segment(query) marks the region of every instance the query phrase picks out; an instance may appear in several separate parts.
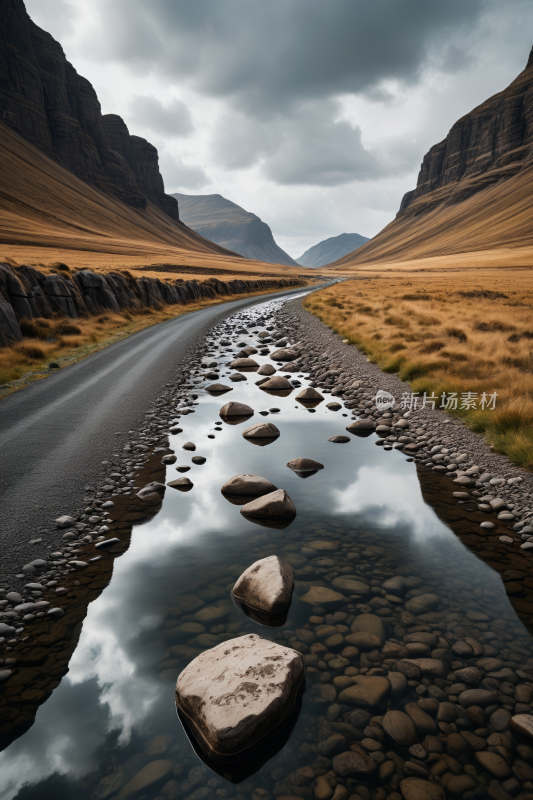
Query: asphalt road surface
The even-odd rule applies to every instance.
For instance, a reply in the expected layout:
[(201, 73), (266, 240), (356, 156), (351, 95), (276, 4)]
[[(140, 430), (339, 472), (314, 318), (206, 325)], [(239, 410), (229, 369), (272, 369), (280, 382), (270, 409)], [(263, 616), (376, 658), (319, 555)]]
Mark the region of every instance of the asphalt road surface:
[[(61, 539), (61, 533), (55, 534), (54, 519), (59, 515), (77, 509), (82, 501), (84, 485), (93, 483), (102, 476), (101, 462), (115, 452), (119, 452), (128, 438), (128, 430), (136, 428), (151, 402), (159, 397), (166, 381), (170, 380), (189, 350), (211, 327), (238, 310), (278, 298), (302, 293), (302, 288), (236, 301), (190, 313), (141, 331), (49, 376), (0, 401), (0, 588), (9, 585), (24, 564), (40, 555), (45, 542), (53, 545)], [(28, 540), (38, 537), (41, 530), (45, 530), (42, 544), (30, 545)]]

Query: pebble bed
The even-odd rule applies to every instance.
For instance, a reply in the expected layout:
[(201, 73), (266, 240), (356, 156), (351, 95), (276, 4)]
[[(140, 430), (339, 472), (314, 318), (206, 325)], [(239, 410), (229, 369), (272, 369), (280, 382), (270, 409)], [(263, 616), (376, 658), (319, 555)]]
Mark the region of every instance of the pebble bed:
[[(171, 735), (148, 736), (141, 752), (122, 765), (109, 764), (88, 782), (91, 800), (132, 797), (147, 800), (249, 800), (301, 798), (309, 800), (436, 800), (447, 797), (533, 800), (533, 733), (533, 641), (505, 601), (496, 581), (489, 583), (471, 563), (457, 579), (456, 551), (440, 554), (438, 569), (420, 571), (410, 560), (403, 538), (383, 538), (377, 530), (353, 528), (348, 518), (307, 519), (301, 514), (294, 529), (257, 534), (252, 556), (255, 560), (276, 551), (295, 568), (300, 627), (273, 633), (274, 639), (304, 654), (307, 685), (300, 722), (291, 740), (291, 751), (276, 758), (274, 766), (236, 786), (207, 770), (190, 753), (173, 747)], [(398, 407), (378, 413), (373, 399), (379, 388), (399, 397), (410, 388), (393, 375), (384, 374), (294, 301), (253, 308), (219, 324), (168, 386), (121, 453), (104, 462), (106, 473), (99, 485), (87, 486), (83, 512), (58, 518), (64, 546), (23, 567), (20, 575), (30, 580), (22, 591), (5, 593), (0, 624), (6, 658), (0, 676), (8, 689), (17, 664), (8, 652), (27, 642), (26, 626), (65, 614), (62, 581), (101, 559), (96, 548), (113, 538), (112, 514), (118, 496), (130, 497), (145, 484), (143, 473), (154, 456), (176, 460), (168, 448), (168, 432), (176, 431), (195, 408), (196, 388), (222, 378), (220, 363), (206, 358), (216, 348), (230, 359), (254, 355), (238, 348), (241, 336), (245, 349), (254, 335), (255, 349), (264, 355), (278, 348), (293, 348), (297, 357), (278, 367), (297, 388), (301, 381), (289, 373), (310, 377), (310, 385), (338, 400), (357, 418), (372, 418), (379, 426), (377, 444), (387, 449), (402, 449), (406, 456), (455, 480), (458, 503), (474, 495), (486, 516), (485, 531), (491, 530), (493, 516), (510, 528), (506, 547), (533, 550), (533, 531), (528, 496), (533, 478), (488, 449), (482, 439), (440, 412), (427, 409), (404, 412)], [(246, 619), (233, 630), (225, 623), (227, 600), (207, 605), (230, 585), (225, 574), (202, 582), (196, 593), (178, 596), (168, 632), (183, 642), (171, 645), (160, 669), (175, 674), (202, 650), (252, 628)], [(231, 373), (228, 380), (239, 383), (239, 373)]]

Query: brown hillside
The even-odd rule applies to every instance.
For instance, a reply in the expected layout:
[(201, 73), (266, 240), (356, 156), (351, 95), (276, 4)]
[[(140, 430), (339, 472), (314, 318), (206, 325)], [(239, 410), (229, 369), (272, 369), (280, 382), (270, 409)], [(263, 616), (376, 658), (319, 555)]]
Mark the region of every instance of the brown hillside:
[(8, 256), (18, 261), (64, 261), (73, 266), (97, 268), (101, 266), (131, 268), (163, 263), (206, 269), (238, 274), (266, 273), (285, 274), (307, 271), (302, 267), (295, 271), (283, 266), (250, 261), (203, 238), (182, 223), (176, 222), (149, 201), (144, 210), (123, 203), (119, 199), (84, 182), (0, 122), (0, 151), (2, 155), (2, 169), (0, 173), (0, 233), (1, 257)]
[(445, 139), (432, 147), (423, 159), (416, 189), (405, 194), (397, 218), (367, 244), (336, 262), (334, 268), (356, 268), (364, 264), (397, 267), (409, 261), (429, 259), (426, 267), (456, 265), (458, 259), (467, 266), (512, 266), (530, 264), (533, 253), (533, 232), (531, 224), (533, 169), (533, 58), (530, 54), (526, 68), (506, 89), (492, 96), (456, 122)]

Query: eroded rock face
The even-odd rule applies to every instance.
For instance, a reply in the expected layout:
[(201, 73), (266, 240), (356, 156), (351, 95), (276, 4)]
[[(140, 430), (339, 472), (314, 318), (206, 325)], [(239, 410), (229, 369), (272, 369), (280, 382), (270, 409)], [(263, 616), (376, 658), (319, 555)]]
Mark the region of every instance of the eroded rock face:
[(231, 495), (257, 497), (276, 491), (277, 488), (267, 479), (262, 477), (249, 474), (237, 474), (231, 478), (222, 486), (221, 491), (224, 494)]
[(276, 555), (272, 555), (255, 562), (241, 575), (233, 587), (232, 594), (239, 601), (257, 610), (274, 615), (279, 615), (285, 613), (290, 605), (294, 586), (294, 571), (291, 565)]
[(241, 512), (244, 516), (275, 519), (284, 519), (296, 516), (296, 509), (291, 499), (285, 490), (279, 489), (268, 494), (253, 500), (242, 507)]
[(176, 685), (176, 702), (179, 710), (185, 717), (202, 748), (216, 761), (241, 756), (256, 746), (289, 716), (295, 705), (304, 677), (304, 658), (296, 651), (266, 640), (255, 634), (250, 634), (223, 643), (199, 655), (181, 672)]

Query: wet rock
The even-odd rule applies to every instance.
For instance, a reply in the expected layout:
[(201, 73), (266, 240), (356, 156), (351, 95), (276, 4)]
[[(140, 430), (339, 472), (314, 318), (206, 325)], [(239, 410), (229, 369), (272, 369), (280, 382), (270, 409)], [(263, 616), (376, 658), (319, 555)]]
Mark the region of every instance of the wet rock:
[(286, 490), (278, 489), (259, 498), (255, 499), (244, 505), (241, 509), (241, 514), (250, 517), (257, 517), (273, 519), (290, 518), (296, 516), (296, 509)]
[(162, 502), (166, 488), (164, 484), (155, 481), (149, 483), (138, 492), (136, 496), (144, 502), (154, 504)]
[(185, 492), (190, 491), (194, 485), (190, 479), (186, 477), (182, 477), (174, 480), (167, 483), (167, 486), (180, 491)]
[(338, 606), (340, 603), (345, 601), (344, 595), (327, 587), (317, 586), (311, 586), (309, 591), (299, 597), (299, 600), (313, 606), (325, 607)]
[(135, 794), (164, 779), (172, 770), (174, 765), (173, 762), (166, 760), (157, 760), (148, 764), (130, 781), (121, 789), (118, 796), (119, 800), (125, 800)]
[(175, 463), (177, 459), (175, 455), (171, 454), (162, 457), (161, 463), (167, 465), (171, 465)]
[(324, 399), (323, 395), (315, 389), (311, 387), (307, 387), (300, 392), (295, 396), (295, 399), (305, 402), (312, 402), (325, 400)]
[(464, 708), (468, 708), (470, 706), (480, 706), (482, 709), (497, 702), (497, 695), (486, 689), (467, 689), (459, 694), (458, 698), (459, 702)]
[(206, 391), (214, 395), (218, 394), (222, 394), (232, 390), (232, 387), (230, 387), (221, 383), (215, 383), (207, 386)]
[(335, 773), (343, 778), (352, 777), (364, 777), (372, 775), (377, 770), (377, 764), (376, 760), (369, 756), (363, 748), (359, 745), (352, 745), (352, 749), (334, 756), (332, 760), (332, 767)]
[(294, 387), (292, 385), (287, 378), (278, 375), (272, 377), (261, 383), (260, 388), (264, 390), (273, 391), (283, 391), (288, 390), (292, 391)]
[(529, 744), (533, 744), (533, 716), (530, 714), (518, 714), (511, 717), (509, 721), (509, 726), (513, 732), (517, 735), (517, 737)]
[(434, 610), (438, 606), (440, 599), (438, 595), (429, 593), (424, 593), (407, 601), (405, 605), (405, 610), (410, 613), (416, 616)]
[(248, 405), (238, 402), (233, 401), (227, 403), (220, 409), (219, 414), (221, 418), (232, 417), (249, 417), (254, 414), (254, 410)]
[(351, 441), (350, 438), (342, 435), (337, 435), (328, 438), (328, 441), (335, 443), (347, 443)]
[(405, 711), (411, 719), (420, 737), (423, 738), (427, 735), (433, 735), (437, 736), (439, 734), (439, 730), (433, 718), (421, 708), (419, 704), (414, 702), (405, 704)]
[(291, 565), (276, 555), (272, 555), (255, 562), (241, 575), (233, 587), (232, 594), (239, 601), (257, 610), (274, 615), (280, 615), (286, 612), (291, 602), (294, 585), (294, 571)]
[(445, 800), (446, 796), (445, 790), (440, 785), (418, 777), (409, 777), (400, 781), (399, 787), (404, 800)]
[(347, 595), (358, 595), (365, 596), (370, 593), (370, 586), (369, 586), (355, 576), (349, 575), (344, 575), (333, 579), (332, 584), (333, 588)]
[(482, 768), (495, 778), (499, 780), (503, 780), (510, 776), (511, 772), (510, 768), (504, 759), (496, 753), (485, 751), (479, 751), (475, 753), (475, 758)]
[(381, 586), (388, 594), (393, 595), (399, 597), (403, 597), (407, 590), (407, 586), (403, 577), (399, 576), (393, 576), (385, 581)]
[(17, 605), (23, 602), (23, 597), (18, 593), (13, 591), (6, 594), (6, 599), (10, 601), (10, 603)]
[(386, 713), (382, 720), (382, 725), (383, 729), (394, 741), (399, 747), (410, 747), (418, 741), (417, 733), (412, 720), (406, 713), (398, 710), (393, 710)]
[(15, 633), (16, 628), (0, 621), (0, 637), (5, 637), (7, 638), (13, 636)]
[(191, 460), (193, 464), (198, 465), (202, 465), (206, 462), (206, 458), (202, 456), (193, 456)]
[(230, 368), (235, 369), (247, 369), (254, 370), (260, 366), (253, 358), (238, 358), (230, 363)]
[(181, 672), (176, 685), (176, 702), (180, 711), (186, 718), (203, 749), (214, 759), (242, 755), (255, 746), (287, 717), (293, 709), (304, 677), (304, 658), (296, 651), (263, 639), (253, 633), (221, 644), (199, 655)]
[(265, 478), (259, 476), (248, 474), (237, 474), (231, 478), (222, 486), (221, 491), (223, 494), (240, 496), (258, 497), (278, 490), (273, 484)]
[(319, 470), (324, 469), (324, 466), (318, 462), (308, 458), (299, 457), (287, 462), (286, 466), (295, 472), (300, 473), (314, 473)]
[(336, 411), (340, 410), (342, 407), (340, 403), (335, 402), (331, 402), (326, 405), (326, 406), (329, 410)]
[(361, 419), (352, 423), (346, 427), (346, 430), (356, 435), (368, 435), (374, 431), (376, 427), (376, 423), (372, 420), (368, 419)]
[(387, 678), (376, 676), (367, 677), (363, 675), (353, 676), (355, 684), (342, 690), (338, 698), (339, 703), (351, 706), (355, 706), (371, 712), (377, 712), (385, 706), (390, 692), (390, 684)]
[(376, 635), (382, 644), (385, 642), (385, 630), (383, 622), (381, 618), (374, 614), (369, 613), (367, 614), (359, 614), (351, 625), (351, 633), (367, 632)]
[(195, 613), (194, 617), (197, 622), (208, 624), (227, 617), (231, 610), (231, 603), (228, 601), (219, 601), (217, 605), (210, 606), (206, 606)]
[(191, 467), (188, 465), (181, 465), (175, 468), (177, 472), (183, 473), (189, 471), (190, 471)]
[(195, 451), (196, 449), (196, 445), (192, 442), (186, 442), (181, 448), (187, 451)]
[(274, 361), (285, 362), (293, 361), (297, 359), (299, 354), (294, 350), (282, 348), (270, 354), (270, 359)]
[(345, 640), (348, 644), (357, 648), (363, 651), (372, 651), (381, 647), (381, 642), (378, 636), (374, 634), (362, 631), (362, 632), (348, 634), (345, 638)]
[(235, 382), (245, 381), (246, 380), (246, 376), (242, 374), (237, 372), (229, 376), (230, 381)]
[(273, 365), (269, 364), (264, 364), (257, 370), (257, 374), (260, 375), (269, 376), (273, 375), (276, 371), (275, 367)]

